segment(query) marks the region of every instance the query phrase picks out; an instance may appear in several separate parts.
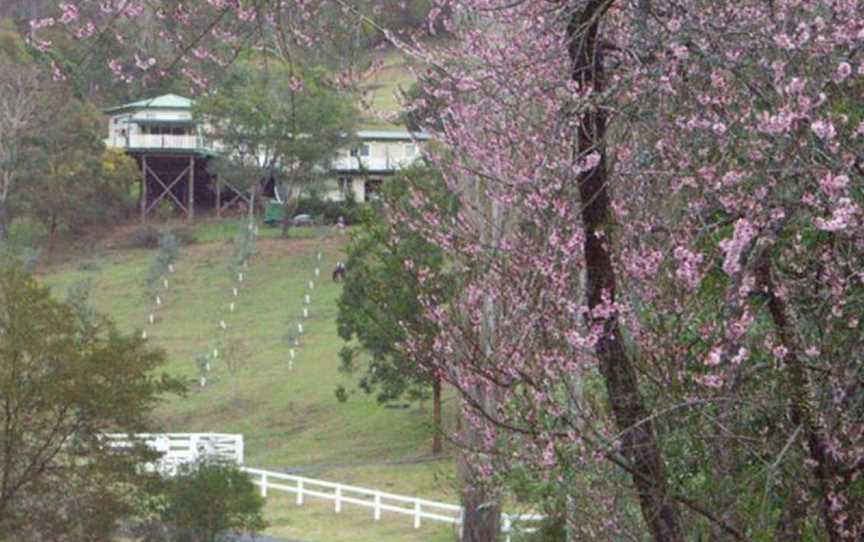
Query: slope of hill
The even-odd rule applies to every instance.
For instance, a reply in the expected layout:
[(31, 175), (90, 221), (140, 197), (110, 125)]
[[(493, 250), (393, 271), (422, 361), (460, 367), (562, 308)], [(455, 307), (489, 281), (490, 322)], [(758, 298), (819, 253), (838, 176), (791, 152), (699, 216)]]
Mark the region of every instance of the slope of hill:
[[(456, 503), (452, 458), (435, 459), (428, 457), (431, 441), (428, 410), (383, 408), (372, 397), (357, 393), (346, 403), (337, 402), (333, 389), (347, 378), (337, 371), (342, 343), (335, 331), (336, 302), (340, 286), (329, 279), (329, 272), (342, 255), (345, 237), (311, 228), (294, 230), (291, 240), (276, 239), (276, 231), (261, 229), (263, 235), (235, 299), (232, 290), (236, 282), (228, 267), (233, 251), (232, 238), (241, 226), (233, 221), (199, 223), (194, 230), (199, 242), (184, 248), (156, 311), (157, 323), (147, 327), (150, 342), (167, 350), (170, 372), (189, 378), (193, 384), (186, 398), (171, 399), (158, 410), (159, 429), (174, 432), (235, 432), (245, 434), (247, 465)], [(155, 250), (105, 250), (99, 257), (72, 261), (44, 270), (42, 278), (59, 297), (72, 285), (85, 281), (91, 284), (93, 305), (129, 332), (145, 326), (153, 303), (145, 293), (145, 281)], [(306, 507), (296, 507), (288, 497), (273, 496), (268, 503), (269, 533), (314, 542), (452, 540), (452, 527), (428, 523), (415, 532), (408, 517), (386, 515), (381, 522), (372, 522), (370, 511), (345, 507), (340, 515), (333, 514), (332, 503), (310, 501)], [(222, 345), (231, 340), (243, 340), (250, 357), (233, 378), (221, 359), (214, 360), (208, 385), (202, 388), (195, 383), (200, 373), (194, 359), (217, 345), (221, 334)], [(285, 334), (300, 321), (306, 328), (291, 371)], [(303, 295), (311, 292), (310, 319), (302, 320)], [(320, 280), (313, 277), (319, 249), (322, 255)], [(235, 313), (228, 312), (229, 302), (237, 303)], [(315, 280), (314, 289), (308, 291), (308, 280)], [(226, 321), (227, 330), (220, 330), (219, 321)]]
[(377, 53), (376, 63), (377, 67), (369, 73), (359, 86), (362, 94), (360, 107), (365, 111), (364, 127), (376, 128), (401, 127), (384, 118), (396, 114), (402, 109), (398, 98), (400, 91), (407, 91), (416, 80), (412, 68), (416, 67), (415, 63), (398, 50), (391, 47)]

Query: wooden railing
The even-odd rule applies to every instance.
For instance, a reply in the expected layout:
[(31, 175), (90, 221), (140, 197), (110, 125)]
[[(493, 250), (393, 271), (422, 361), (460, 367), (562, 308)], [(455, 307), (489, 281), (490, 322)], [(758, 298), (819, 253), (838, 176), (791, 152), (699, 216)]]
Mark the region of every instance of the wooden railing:
[[(463, 510), (461, 506), (394, 494), (377, 490), (280, 473), (259, 469), (243, 467), (242, 470), (248, 473), (253, 479), (253, 483), (260, 488), (261, 495), (266, 497), (271, 490), (279, 491), (295, 495), (297, 505), (303, 505), (307, 496), (333, 501), (335, 513), (341, 512), (344, 503), (371, 509), (373, 520), (381, 520), (382, 512), (390, 512), (413, 517), (414, 528), (420, 528), (423, 520), (428, 520), (462, 526)], [(542, 521), (543, 515), (516, 515), (502, 514), (502, 531), (509, 542), (513, 533), (519, 530), (532, 533), (535, 529), (517, 527), (521, 524)]]

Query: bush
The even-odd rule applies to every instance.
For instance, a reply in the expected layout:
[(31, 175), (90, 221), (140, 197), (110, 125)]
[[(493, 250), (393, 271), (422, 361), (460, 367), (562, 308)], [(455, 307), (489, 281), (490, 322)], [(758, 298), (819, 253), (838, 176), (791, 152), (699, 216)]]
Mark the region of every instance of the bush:
[(313, 194), (299, 198), (297, 206), (293, 215), (308, 214), (314, 218), (316, 222), (324, 224), (332, 225), (337, 223), (340, 215), (347, 226), (359, 222), (361, 213), (363, 206), (352, 199), (348, 199), (342, 202), (336, 201), (324, 200), (316, 194)]
[(27, 245), (19, 246), (11, 242), (0, 240), (0, 264), (13, 263), (19, 264), (26, 270), (32, 274), (39, 262), (40, 256), (40, 250)]
[(151, 502), (157, 510), (152, 514), (150, 524), (140, 532), (146, 542), (218, 542), (231, 540), (234, 533), (248, 533), (253, 535), (266, 528), (267, 524), (263, 517), (264, 500), (246, 473), (231, 463), (210, 460), (181, 466), (176, 476), (165, 481), (164, 496)]
[(18, 217), (9, 224), (8, 237), (7, 242), (14, 246), (25, 247), (33, 247), (37, 246), (47, 238), (48, 234), (47, 229), (40, 223), (32, 218), (24, 217)]

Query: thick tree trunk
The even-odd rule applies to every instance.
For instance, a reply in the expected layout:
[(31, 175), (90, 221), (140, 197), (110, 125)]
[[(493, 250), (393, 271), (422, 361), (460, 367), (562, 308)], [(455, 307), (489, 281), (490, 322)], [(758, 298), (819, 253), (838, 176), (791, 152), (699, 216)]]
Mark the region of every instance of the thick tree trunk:
[[(683, 542), (679, 510), (668, 494), (667, 473), (648, 410), (640, 392), (635, 368), (625, 349), (617, 316), (589, 320), (589, 325), (602, 324), (602, 334), (595, 347), (617, 427), (621, 435), (621, 452), (632, 465), (633, 479), (639, 497), (643, 518), (656, 542)], [(604, 149), (607, 126), (606, 114), (596, 106), (583, 114), (579, 127), (577, 149), (581, 157), (595, 151), (601, 155), (597, 166), (579, 176), (580, 201), (586, 238), (584, 247), (586, 263), (586, 294), (588, 306), (593, 309), (616, 301), (616, 279), (609, 250), (607, 232), (603, 230), (609, 223), (610, 204), (606, 158)], [(568, 30), (569, 50), (572, 66), (572, 79), (584, 89), (592, 89), (596, 97), (604, 91), (605, 79), (599, 30), (603, 16), (612, 3), (608, 0), (592, 0), (572, 14)]]
[[(478, 450), (483, 448), (483, 438), (479, 431), (468, 420), (466, 434), (466, 448), (462, 453), (459, 464), (459, 469), (462, 486), (461, 503), (464, 510), (462, 520), (460, 542), (493, 542), (498, 539), (501, 528), (501, 513), (500, 498), (498, 492), (486, 483), (482, 471), (489, 464), (483, 465), (490, 460), (486, 455), (471, 450)], [(488, 404), (481, 393), (473, 398), (482, 405)]]
[(440, 455), (443, 451), (443, 431), (441, 395), (441, 388), (442, 386), (440, 378), (436, 378), (433, 382), (433, 436), (432, 451), (433, 455)]
[(498, 539), (501, 527), (500, 523), (501, 511), (497, 499), (490, 499), (488, 490), (481, 486), (466, 485), (463, 489), (462, 500), (464, 511), (461, 542), (493, 542)]
[[(490, 487), (482, 471), (490, 470), (490, 457), (481, 451), (490, 452), (480, 428), (474, 427), (469, 420), (467, 431), (467, 448), (464, 452), (462, 469), (463, 479), (462, 501), (464, 512), (462, 527), (462, 542), (492, 542), (498, 539), (501, 528), (501, 515), (500, 492), (494, 487)], [(503, 235), (504, 225), (502, 210), (497, 202), (488, 200), (481, 180), (473, 179), (472, 190), (476, 204), (476, 209), (481, 213), (482, 229), (481, 239), (486, 246), (495, 246), (499, 241), (498, 236)], [(490, 358), (496, 356), (496, 334), (500, 308), (493, 297), (487, 293), (484, 303), (482, 319), (481, 344), (485, 356)], [(480, 385), (469, 391), (471, 401), (486, 412), (495, 413), (498, 401), (494, 389), (485, 389)]]
[[(461, 542), (492, 542), (498, 539), (501, 527), (501, 509), (499, 492), (487, 484), (483, 472), (489, 468), (489, 455), (475, 451), (486, 448), (483, 436), (478, 428), (474, 427), (469, 419), (466, 432), (467, 449), (463, 451), (461, 464), (463, 520)], [(496, 398), (478, 388), (471, 391), (473, 401), (487, 412), (493, 412)], [(487, 299), (487, 308), (485, 318), (486, 340), (491, 342), (491, 333), (495, 326), (493, 302)]]

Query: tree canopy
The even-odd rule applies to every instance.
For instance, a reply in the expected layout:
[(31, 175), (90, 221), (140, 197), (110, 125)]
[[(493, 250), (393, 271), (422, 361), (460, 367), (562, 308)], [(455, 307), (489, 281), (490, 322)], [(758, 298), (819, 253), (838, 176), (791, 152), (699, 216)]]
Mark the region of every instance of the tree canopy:
[(22, 181), (18, 198), (19, 204), (26, 212), (44, 225), (49, 233), (49, 251), (53, 246), (59, 229), (63, 228), (73, 233), (79, 233), (84, 225), (122, 219), (134, 204), (131, 187), (140, 175), (134, 160), (121, 151), (106, 149), (103, 143), (104, 129), (104, 117), (92, 104), (75, 99), (58, 90), (52, 93), (46, 104), (47, 108), (54, 113), (56, 121), (44, 123), (34, 129), (30, 136), (27, 168), (22, 173)]
[[(377, 393), (378, 402), (383, 403), (400, 399), (423, 400), (433, 393), (434, 429), (433, 451), (439, 454), (442, 448), (441, 385), (439, 377), (427, 369), (428, 365), (418, 358), (417, 350), (407, 350), (404, 343), (408, 340), (424, 342), (429, 349), (428, 355), (435, 355), (431, 344), (438, 330), (421, 316), (421, 297), (432, 295), (445, 299), (454, 286), (442, 273), (447, 264), (445, 253), (406, 227), (391, 227), (391, 215), (413, 212), (408, 201), (411, 191), (438, 192), (438, 197), (444, 200), (447, 196), (435, 171), (419, 168), (406, 170), (384, 185), (379, 204), (365, 211), (359, 227), (352, 232), (346, 267), (345, 285), (339, 298), (338, 333), (348, 343), (341, 352), (342, 362), (341, 370), (347, 373), (364, 372), (357, 383), (365, 393)], [(432, 272), (437, 278), (431, 282), (424, 278)], [(372, 357), (367, 364), (362, 356), (363, 352)]]
[(212, 170), (231, 186), (243, 191), (263, 181), (272, 181), (283, 202), (296, 202), (302, 189), (329, 171), (330, 159), (353, 138), (358, 116), (350, 97), (334, 90), (327, 80), (327, 74), (319, 70), (303, 70), (296, 66), (285, 66), (274, 60), (237, 64), (216, 92), (199, 100), (196, 115), (204, 122), (206, 137), (219, 141), (222, 147), (221, 156), (213, 161)]
[(106, 445), (104, 433), (137, 433), (147, 431), (150, 412), (166, 394), (184, 391), (181, 382), (157, 372), (165, 360), (163, 352), (149, 348), (143, 340), (120, 333), (110, 321), (75, 302), (54, 301), (48, 290), (19, 268), (4, 266), (0, 271), (0, 415), (0, 536), (17, 540), (48, 538), (54, 540), (80, 540), (103, 539), (116, 528), (116, 522), (132, 512), (153, 478), (140, 470), (141, 463), (153, 458), (153, 453), (143, 448), (120, 449)]

